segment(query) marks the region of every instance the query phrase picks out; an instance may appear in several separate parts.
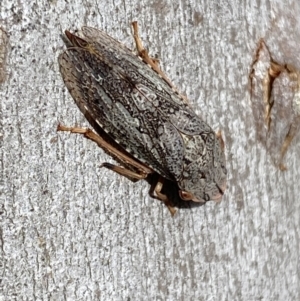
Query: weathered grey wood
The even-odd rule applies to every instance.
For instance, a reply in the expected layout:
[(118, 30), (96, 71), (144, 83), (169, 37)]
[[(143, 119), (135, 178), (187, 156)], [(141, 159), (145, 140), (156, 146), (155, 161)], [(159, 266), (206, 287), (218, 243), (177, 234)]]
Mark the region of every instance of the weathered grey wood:
[[(249, 94), (248, 77), (258, 41), (263, 36), (276, 61), (292, 63), (300, 68), (299, 52), (300, 30), (300, 2), (296, 0), (284, 1), (112, 1), (29, 1), (0, 0), (0, 26), (7, 31), (10, 44), (6, 81), (0, 86), (1, 146), (0, 211), (0, 300), (241, 300), (297, 300), (300, 294), (299, 273), (299, 244), (300, 208), (299, 191), (300, 171), (299, 138), (293, 142), (286, 159), (287, 171), (283, 173), (273, 166), (270, 158), (256, 138)], [(228, 188), (221, 204), (209, 203), (203, 207), (180, 211), (176, 218), (171, 217), (166, 207), (148, 196), (148, 185), (144, 182), (134, 184), (108, 171), (99, 169), (100, 163), (110, 159), (91, 142), (74, 135), (55, 132), (59, 122), (69, 125), (87, 125), (64, 86), (58, 70), (57, 57), (64, 48), (60, 35), (64, 29), (75, 29), (85, 24), (101, 28), (130, 47), (134, 45), (131, 35), (130, 23), (133, 19), (139, 21), (142, 38), (151, 54), (159, 58), (166, 73), (182, 92), (187, 95), (200, 115), (217, 130), (221, 129), (225, 140), (228, 171)]]

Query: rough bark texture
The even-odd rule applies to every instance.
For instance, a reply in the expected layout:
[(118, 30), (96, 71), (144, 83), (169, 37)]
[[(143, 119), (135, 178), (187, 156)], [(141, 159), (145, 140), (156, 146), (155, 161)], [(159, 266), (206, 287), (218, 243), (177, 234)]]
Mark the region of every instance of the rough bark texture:
[[(294, 140), (284, 160), (288, 170), (283, 172), (274, 166), (268, 153), (257, 139), (249, 91), (249, 74), (259, 38), (264, 38), (275, 60), (281, 63), (290, 63), (300, 69), (299, 51), (300, 29), (300, 4), (299, 0), (281, 1), (186, 1), (90, 1), (21, 1), (2, 0), (0, 4), (0, 27), (6, 30), (9, 42), (5, 82), (0, 85), (1, 160), (0, 171), (0, 300), (241, 300), (297, 300), (300, 294), (299, 234), (300, 216), (299, 184), (300, 180), (299, 137)], [(133, 48), (130, 24), (134, 19), (139, 21), (142, 39), (152, 55), (157, 55), (165, 72), (178, 87), (181, 92), (186, 94), (200, 115), (216, 130), (221, 129), (225, 140), (228, 172), (228, 188), (222, 202), (218, 204), (211, 202), (204, 206), (180, 211), (173, 219), (170, 215), (168, 209), (147, 195), (149, 185), (145, 182), (133, 183), (111, 172), (99, 168), (100, 162), (111, 161), (97, 146), (79, 136), (55, 132), (59, 122), (69, 125), (88, 125), (65, 88), (58, 70), (57, 56), (64, 48), (60, 35), (64, 29), (76, 29), (85, 24), (106, 30), (109, 34)]]

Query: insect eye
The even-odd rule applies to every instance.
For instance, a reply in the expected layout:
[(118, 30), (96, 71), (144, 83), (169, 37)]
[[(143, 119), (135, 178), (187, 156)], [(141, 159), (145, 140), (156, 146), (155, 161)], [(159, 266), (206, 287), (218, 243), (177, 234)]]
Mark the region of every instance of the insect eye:
[(205, 203), (205, 200), (200, 198), (200, 199), (198, 198), (192, 193), (185, 191), (180, 190), (179, 193), (180, 196), (182, 200), (187, 201), (191, 201), (199, 203)]
[(185, 201), (189, 201), (193, 199), (194, 197), (194, 195), (192, 193), (185, 191), (180, 190), (179, 192), (181, 199)]

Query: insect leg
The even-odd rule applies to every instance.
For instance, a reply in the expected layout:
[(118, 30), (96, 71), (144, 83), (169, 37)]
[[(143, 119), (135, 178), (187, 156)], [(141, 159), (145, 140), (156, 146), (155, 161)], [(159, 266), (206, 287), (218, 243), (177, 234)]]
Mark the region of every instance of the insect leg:
[(66, 127), (62, 125), (58, 125), (57, 130), (60, 131), (67, 131), (73, 133), (81, 134), (85, 137), (97, 143), (100, 148), (101, 148), (119, 162), (133, 169), (137, 170), (137, 172), (131, 170), (123, 167), (117, 166), (107, 163), (103, 163), (102, 166), (112, 170), (119, 174), (127, 177), (131, 180), (136, 181), (141, 179), (145, 179), (149, 174), (153, 173), (153, 170), (145, 166), (128, 155), (110, 144), (106, 141), (99, 135), (90, 129), (88, 129), (77, 127)]
[(150, 57), (146, 49), (144, 48), (138, 32), (138, 26), (137, 21), (133, 21), (135, 22), (132, 22), (133, 32), (134, 30), (133, 36), (135, 41), (138, 54), (144, 61), (145, 62), (149, 64), (157, 73), (161, 74), (170, 85), (171, 86), (172, 86), (171, 82), (169, 80), (162, 72), (159, 67), (159, 62), (157, 59), (153, 58)]
[(164, 178), (160, 176), (157, 181), (152, 183), (149, 191), (149, 195), (152, 197), (157, 199), (161, 201), (166, 205), (170, 212), (173, 217), (176, 213), (178, 209), (176, 208), (168, 198), (166, 195), (161, 192), (163, 187), (164, 182)]
[(138, 54), (143, 60), (146, 63), (151, 66), (151, 68), (159, 74), (168, 84), (177, 94), (181, 96), (182, 100), (188, 105), (190, 105), (189, 101), (188, 101), (187, 97), (179, 93), (177, 89), (168, 78), (162, 71), (159, 66), (158, 62), (159, 62), (157, 59), (150, 57), (146, 49), (144, 48), (141, 40), (138, 33), (138, 26), (137, 21), (133, 21), (135, 22), (132, 22), (133, 31), (133, 36), (135, 41)]
[(171, 87), (175, 88), (167, 77), (161, 70), (158, 63), (158, 60), (150, 57), (147, 51), (143, 46), (142, 42), (139, 36), (138, 30), (138, 26), (137, 21), (133, 21), (135, 22), (132, 22), (133, 32), (134, 30), (133, 36), (135, 41), (138, 54), (143, 60), (143, 61), (151, 66), (153, 70), (155, 70), (170, 86)]
[(124, 168), (123, 166), (119, 166), (105, 162), (106, 163), (102, 163), (100, 167), (104, 167), (117, 173), (122, 176), (124, 176), (130, 179), (131, 180), (135, 181), (143, 179), (144, 179), (148, 176), (144, 172), (140, 173), (135, 172), (129, 169)]

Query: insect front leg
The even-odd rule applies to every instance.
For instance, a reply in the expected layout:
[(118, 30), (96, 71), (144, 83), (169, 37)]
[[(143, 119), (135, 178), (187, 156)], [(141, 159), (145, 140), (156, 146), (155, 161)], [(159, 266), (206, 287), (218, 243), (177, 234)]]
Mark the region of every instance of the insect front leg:
[(101, 166), (109, 169), (121, 175), (126, 177), (134, 182), (146, 178), (149, 174), (153, 173), (153, 170), (142, 164), (136, 160), (120, 149), (118, 149), (108, 142), (102, 137), (90, 129), (83, 128), (77, 127), (66, 127), (62, 125), (58, 125), (57, 131), (65, 131), (78, 134), (82, 134), (85, 137), (97, 143), (99, 147), (103, 149), (107, 153), (114, 158), (119, 162), (125, 166), (128, 166), (128, 169), (122, 166), (118, 166), (104, 162)]
[(178, 210), (178, 208), (176, 208), (166, 195), (162, 193), (162, 191), (164, 183), (164, 178), (160, 176), (159, 177), (159, 178), (151, 184), (150, 190), (149, 191), (149, 195), (154, 198), (155, 198), (161, 201), (166, 205), (170, 212), (172, 216), (174, 216)]

